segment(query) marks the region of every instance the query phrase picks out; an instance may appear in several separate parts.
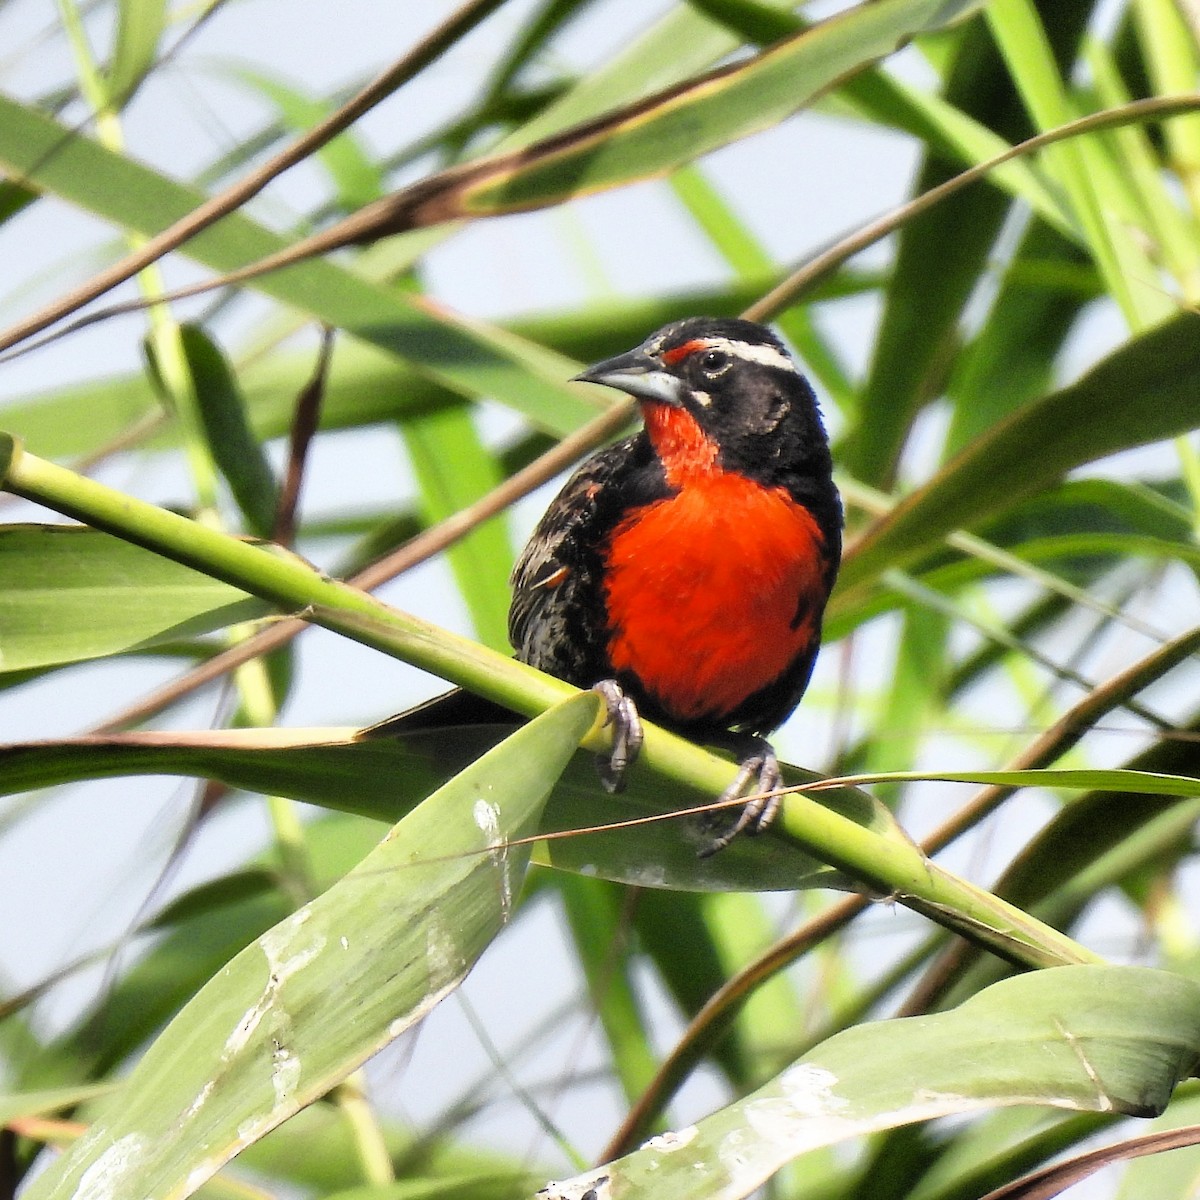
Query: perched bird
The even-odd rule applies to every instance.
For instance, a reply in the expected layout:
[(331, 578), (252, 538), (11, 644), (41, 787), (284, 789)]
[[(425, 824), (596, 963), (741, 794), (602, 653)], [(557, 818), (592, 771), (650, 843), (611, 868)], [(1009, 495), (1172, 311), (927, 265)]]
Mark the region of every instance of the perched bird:
[[(724, 798), (780, 786), (780, 767), (766, 737), (793, 711), (806, 689), (819, 648), (822, 617), (840, 562), (842, 510), (831, 476), (831, 455), (813, 391), (776, 337), (761, 325), (734, 319), (692, 318), (667, 325), (630, 352), (597, 364), (576, 378), (626, 391), (641, 403), (643, 429), (587, 458), (551, 503), (515, 567), (508, 634), (520, 660), (580, 687), (599, 687), (614, 724), (614, 751), (600, 773), (613, 790), (640, 743), (638, 713), (695, 741), (726, 748), (738, 756), (743, 768)], [(736, 822), (704, 852), (715, 853), (742, 831), (759, 832), (773, 819), (779, 800), (750, 800)]]

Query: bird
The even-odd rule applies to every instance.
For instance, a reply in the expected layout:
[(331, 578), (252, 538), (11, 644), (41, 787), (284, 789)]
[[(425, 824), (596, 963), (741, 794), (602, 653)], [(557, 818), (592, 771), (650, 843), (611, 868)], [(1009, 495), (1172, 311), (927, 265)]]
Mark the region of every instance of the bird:
[(780, 799), (757, 794), (777, 790), (783, 777), (768, 738), (797, 707), (809, 683), (820, 645), (823, 614), (840, 565), (843, 515), (833, 477), (830, 446), (813, 389), (778, 338), (765, 326), (744, 319), (693, 317), (667, 324), (633, 349), (587, 368), (575, 379), (624, 391), (639, 403), (643, 423), (637, 432), (594, 453), (578, 467), (546, 510), (514, 568), (508, 633), (519, 660), (582, 688), (595, 688), (603, 695), (613, 727), (612, 752), (598, 762), (605, 787), (617, 791), (640, 746), (642, 717), (701, 744), (729, 750), (741, 763), (738, 776), (721, 798), (732, 801), (754, 789), (735, 822), (700, 852), (705, 857), (725, 848), (739, 834), (765, 830), (776, 814)]

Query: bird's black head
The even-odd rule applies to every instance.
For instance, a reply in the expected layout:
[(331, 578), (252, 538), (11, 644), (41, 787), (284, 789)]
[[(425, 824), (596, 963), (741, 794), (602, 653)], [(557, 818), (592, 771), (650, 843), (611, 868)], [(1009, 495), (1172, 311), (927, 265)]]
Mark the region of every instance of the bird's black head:
[(636, 349), (593, 366), (576, 378), (621, 389), (649, 406), (663, 405), (688, 412), (706, 438), (715, 444), (722, 468), (750, 473), (764, 482), (799, 473), (828, 475), (830, 468), (828, 444), (813, 391), (778, 339), (767, 328), (746, 320), (697, 317), (675, 322), (654, 333)]

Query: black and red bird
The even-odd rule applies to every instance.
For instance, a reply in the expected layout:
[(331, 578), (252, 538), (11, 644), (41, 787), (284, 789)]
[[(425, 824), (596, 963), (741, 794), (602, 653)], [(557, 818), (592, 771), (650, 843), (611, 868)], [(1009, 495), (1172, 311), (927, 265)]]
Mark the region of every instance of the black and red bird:
[[(616, 725), (613, 759), (601, 773), (612, 788), (641, 740), (638, 713), (695, 741), (730, 749), (741, 758), (743, 770), (725, 797), (734, 798), (752, 784), (766, 792), (780, 784), (779, 766), (765, 737), (793, 711), (808, 685), (819, 647), (823, 612), (838, 571), (843, 510), (832, 480), (829, 444), (812, 389), (775, 336), (763, 326), (737, 319), (692, 318), (668, 325), (627, 353), (597, 364), (576, 378), (626, 391), (640, 401), (644, 428), (595, 454), (580, 466), (546, 511), (514, 570), (509, 636), (520, 660), (580, 687), (600, 687)], [(714, 853), (741, 831), (758, 832), (770, 822), (779, 802), (751, 801), (732, 828), (709, 847)]]

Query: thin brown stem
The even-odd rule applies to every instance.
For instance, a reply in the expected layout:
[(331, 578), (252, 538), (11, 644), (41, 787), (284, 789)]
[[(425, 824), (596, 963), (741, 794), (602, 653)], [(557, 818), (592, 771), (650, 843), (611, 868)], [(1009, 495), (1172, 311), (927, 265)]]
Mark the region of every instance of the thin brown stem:
[(0, 333), (0, 350), (7, 349), (44, 330), (131, 277), (250, 200), (287, 169), (303, 161), (412, 78), (500, 6), (503, 0), (469, 0), (437, 28), (330, 116), (279, 152), (255, 171), (201, 205), (139, 248), (57, 301)]
[(294, 539), (300, 491), (309, 449), (318, 427), (321, 408), (326, 389), (334, 344), (334, 331), (327, 326), (323, 330), (316, 364), (312, 376), (301, 391), (297, 399), (290, 430), (288, 460), (277, 506), (272, 537), (280, 545), (290, 547)]
[[(618, 432), (630, 419), (630, 405), (619, 403), (577, 430), (483, 497), (354, 575), (348, 582), (367, 591), (373, 590), (457, 542), (482, 522), (494, 516), (553, 477)], [(184, 675), (155, 690), (94, 729), (96, 733), (111, 732), (143, 722), (185, 696), (252, 659), (280, 648), (310, 626), (300, 618), (284, 618), (271, 624), (250, 638), (216, 655)]]
[[(729, 1026), (753, 991), (858, 916), (871, 903), (868, 898), (855, 896), (840, 901), (781, 940), (727, 981), (700, 1009), (665, 1060), (650, 1087), (632, 1107), (602, 1153), (603, 1162), (627, 1152), (642, 1136), (705, 1052)], [(1200, 648), (1200, 627), (1177, 637), (1090, 692), (1020, 754), (1004, 769), (1018, 771), (1046, 767), (1072, 748), (1097, 721)], [(926, 855), (936, 854), (979, 823), (1018, 789), (1014, 787), (987, 786), (919, 844)], [(943, 958), (953, 966), (957, 955), (974, 949), (972, 944), (961, 940)], [(902, 1015), (908, 1015), (911, 999)]]

